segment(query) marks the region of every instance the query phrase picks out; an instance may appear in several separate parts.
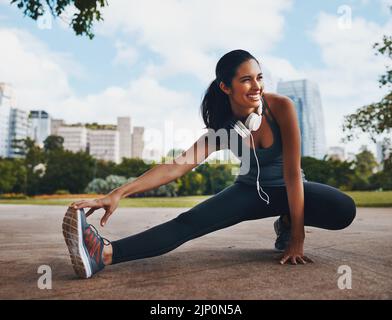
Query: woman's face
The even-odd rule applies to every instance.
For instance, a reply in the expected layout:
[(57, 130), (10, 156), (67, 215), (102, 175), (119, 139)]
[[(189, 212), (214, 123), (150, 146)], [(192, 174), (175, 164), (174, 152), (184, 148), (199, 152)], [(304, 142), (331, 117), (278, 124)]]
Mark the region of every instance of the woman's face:
[(245, 116), (249, 114), (259, 107), (262, 93), (264, 89), (263, 76), (259, 65), (256, 60), (252, 59), (242, 63), (238, 68), (236, 74), (232, 80), (231, 88), (226, 87), (222, 82), (221, 84), (221, 88), (229, 97), (234, 114), (241, 116)]

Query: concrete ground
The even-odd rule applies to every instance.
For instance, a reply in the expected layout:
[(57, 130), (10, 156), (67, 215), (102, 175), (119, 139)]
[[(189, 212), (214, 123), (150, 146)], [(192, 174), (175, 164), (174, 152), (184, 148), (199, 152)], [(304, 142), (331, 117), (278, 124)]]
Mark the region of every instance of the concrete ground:
[[(244, 222), (191, 241), (164, 255), (110, 266), (89, 280), (78, 280), (74, 274), (62, 235), (61, 224), (66, 207), (50, 206), (0, 205), (0, 299), (392, 299), (392, 208), (358, 208), (356, 219), (350, 227), (341, 231), (330, 231), (306, 227), (305, 253), (316, 263), (296, 266), (278, 264), (280, 254), (272, 250), (275, 236), (272, 225), (274, 218)], [(99, 227), (99, 211), (89, 218), (89, 222), (95, 224), (103, 236), (114, 240), (139, 232), (175, 217), (186, 209), (161, 208), (123, 208), (116, 211), (104, 229)], [(37, 269), (42, 265), (49, 265), (52, 271), (52, 289), (39, 289), (38, 284), (41, 275)], [(350, 266), (352, 275), (351, 289), (338, 289), (339, 276), (349, 276), (348, 268), (338, 274), (338, 268), (343, 265)], [(348, 281), (341, 281), (348, 286)]]

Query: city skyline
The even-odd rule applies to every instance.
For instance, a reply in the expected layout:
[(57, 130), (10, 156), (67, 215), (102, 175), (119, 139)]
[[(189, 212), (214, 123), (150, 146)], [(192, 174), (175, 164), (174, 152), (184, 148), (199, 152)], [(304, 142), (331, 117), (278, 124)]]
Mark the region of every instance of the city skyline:
[[(19, 146), (11, 147), (10, 141), (14, 139), (22, 139), (29, 137), (42, 147), (45, 139), (50, 135), (57, 135), (64, 138), (64, 148), (72, 152), (87, 151), (97, 159), (108, 160), (119, 163), (120, 159), (136, 157), (149, 161), (153, 160), (160, 162), (161, 157), (167, 156), (169, 150), (180, 150), (174, 143), (176, 135), (184, 136), (184, 130), (165, 132), (150, 132), (143, 127), (131, 125), (131, 117), (117, 117), (117, 124), (101, 123), (67, 123), (62, 119), (55, 119), (44, 110), (24, 110), (16, 108), (11, 103), (14, 99), (12, 87), (0, 81), (0, 111), (2, 122), (0, 122), (0, 136), (5, 138), (0, 146), (0, 156), (18, 157)], [(294, 102), (297, 111), (301, 136), (301, 156), (310, 156), (321, 160), (325, 156), (350, 161), (355, 160), (355, 153), (351, 152), (340, 146), (332, 146), (326, 147), (324, 137), (324, 124), (321, 103), (317, 84), (304, 79), (278, 83), (278, 93), (286, 95)], [(147, 148), (151, 146), (145, 143), (145, 131), (149, 133), (149, 137), (153, 140), (158, 137), (171, 137), (164, 142), (166, 149)], [(228, 153), (229, 149), (215, 152), (215, 155), (208, 158), (209, 161), (221, 160), (238, 162)], [(376, 154), (365, 145), (361, 145), (360, 152), (365, 148), (373, 153), (379, 163), (381, 163), (382, 140), (376, 143), (377, 150)], [(92, 139), (96, 141), (90, 148)], [(164, 128), (174, 129), (169, 125)], [(9, 117), (9, 122), (3, 121)], [(192, 134), (188, 129), (187, 135)], [(8, 143), (10, 149), (6, 150)], [(314, 110), (309, 109), (312, 105)], [(101, 152), (105, 148), (105, 153)]]
[[(220, 56), (231, 49), (240, 48), (248, 50), (258, 58), (267, 77), (266, 91), (274, 91), (279, 80), (309, 79), (319, 85), (324, 114), (327, 147), (342, 146), (349, 152), (357, 152), (364, 143), (376, 154), (376, 146), (364, 134), (360, 139), (345, 145), (339, 142), (342, 135), (340, 127), (344, 116), (362, 106), (379, 100), (385, 92), (378, 88), (377, 78), (383, 73), (385, 60), (375, 55), (372, 45), (391, 29), (392, 23), (387, 1), (330, 1), (323, 3), (290, 0), (268, 1), (248, 1), (241, 4), (229, 1), (224, 8), (213, 1), (171, 1), (164, 4), (157, 1), (112, 1), (103, 13), (105, 21), (96, 26), (94, 40), (76, 36), (60, 19), (44, 23), (25, 18), (15, 6), (10, 6), (8, 1), (0, 0), (0, 41), (5, 44), (0, 54), (0, 80), (12, 84), (17, 97), (17, 107), (21, 109), (44, 109), (54, 117), (63, 119), (67, 122), (83, 122), (114, 123), (117, 117), (131, 116), (133, 125), (164, 131), (164, 119), (179, 128), (193, 129), (196, 134), (176, 140), (176, 146), (184, 149), (190, 146), (204, 126), (201, 120), (199, 109), (202, 94), (214, 77), (214, 67)], [(152, 3), (159, 8), (159, 15), (145, 15)], [(200, 25), (195, 19), (203, 19), (205, 25)], [(223, 32), (231, 36), (222, 37)], [(206, 13), (203, 7), (211, 9)]]

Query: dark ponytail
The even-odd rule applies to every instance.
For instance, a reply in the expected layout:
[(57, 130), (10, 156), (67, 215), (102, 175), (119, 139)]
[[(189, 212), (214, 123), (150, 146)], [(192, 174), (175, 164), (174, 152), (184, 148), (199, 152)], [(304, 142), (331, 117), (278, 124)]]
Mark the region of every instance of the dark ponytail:
[(223, 127), (225, 123), (233, 116), (228, 95), (221, 90), (219, 86), (220, 82), (223, 82), (227, 87), (231, 87), (232, 80), (235, 75), (240, 64), (246, 61), (253, 59), (257, 61), (249, 52), (242, 50), (235, 50), (225, 54), (225, 55), (221, 57), (216, 66), (215, 72), (216, 78), (210, 85), (206, 91), (201, 104), (201, 112), (206, 128), (210, 128), (217, 130)]
[(232, 116), (232, 113), (228, 96), (220, 89), (216, 80), (214, 80), (206, 91), (205, 95), (202, 102), (201, 108), (203, 120), (207, 128), (211, 128), (217, 130), (222, 127), (225, 122)]

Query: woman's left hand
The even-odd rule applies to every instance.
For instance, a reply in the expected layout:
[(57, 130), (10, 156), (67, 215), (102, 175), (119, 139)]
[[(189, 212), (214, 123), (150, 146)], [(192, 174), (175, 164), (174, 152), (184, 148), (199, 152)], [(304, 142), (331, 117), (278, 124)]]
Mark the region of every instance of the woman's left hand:
[(289, 243), (288, 247), (284, 253), (284, 254), (280, 261), (280, 264), (285, 264), (286, 262), (290, 262), (290, 263), (295, 265), (300, 264), (313, 263), (313, 261), (309, 258), (304, 255), (303, 250), (304, 240), (299, 240), (291, 239)]

